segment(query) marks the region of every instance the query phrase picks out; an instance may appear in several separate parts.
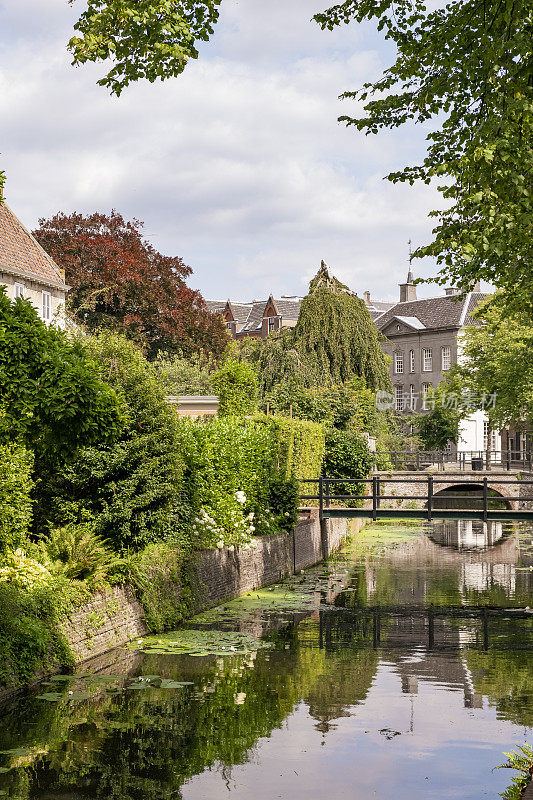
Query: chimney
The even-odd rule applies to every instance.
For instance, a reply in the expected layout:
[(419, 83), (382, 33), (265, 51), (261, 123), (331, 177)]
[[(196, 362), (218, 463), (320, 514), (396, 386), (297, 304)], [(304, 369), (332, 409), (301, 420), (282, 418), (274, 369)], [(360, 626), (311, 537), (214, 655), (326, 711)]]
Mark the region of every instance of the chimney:
[(371, 303), (370, 298), (370, 293), (368, 290), (363, 293), (363, 294), (365, 302), (367, 306), (370, 306)]
[(408, 273), (407, 279), (406, 283), (400, 284), (400, 303), (404, 302), (408, 302), (417, 300), (417, 295), (416, 286), (413, 282), (413, 276), (411, 268)]

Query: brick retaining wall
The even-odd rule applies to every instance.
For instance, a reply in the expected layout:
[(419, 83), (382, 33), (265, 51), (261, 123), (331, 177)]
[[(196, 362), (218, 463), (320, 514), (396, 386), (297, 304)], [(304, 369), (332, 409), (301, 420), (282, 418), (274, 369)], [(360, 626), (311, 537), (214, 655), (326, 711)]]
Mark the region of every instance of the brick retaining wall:
[[(324, 520), (321, 527), (317, 509), (302, 509), (294, 532), (256, 538), (259, 546), (247, 551), (231, 552), (227, 549), (202, 551), (197, 555), (196, 566), (198, 580), (199, 610), (211, 607), (257, 588), (268, 585), (321, 561), (341, 546), (345, 540), (350, 526), (350, 533), (357, 533), (366, 520)], [(130, 588), (114, 587), (106, 593), (96, 593), (90, 602), (80, 607), (65, 620), (61, 627), (72, 649), (77, 663), (91, 660), (96, 669), (101, 661), (120, 660), (124, 651), (115, 649), (137, 637), (147, 634), (143, 610)], [(17, 691), (0, 686), (0, 707), (9, 701)], [(35, 674), (34, 682), (44, 678), (45, 674)]]

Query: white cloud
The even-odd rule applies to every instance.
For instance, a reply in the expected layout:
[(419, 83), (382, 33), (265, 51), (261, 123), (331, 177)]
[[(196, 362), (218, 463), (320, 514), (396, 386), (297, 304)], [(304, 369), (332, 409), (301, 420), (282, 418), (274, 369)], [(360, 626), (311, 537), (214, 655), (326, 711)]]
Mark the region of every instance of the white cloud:
[(147, 236), (165, 252), (182, 255), (194, 269), (193, 283), (208, 296), (261, 296), (267, 293), (300, 293), (323, 257), (340, 277), (359, 291), (370, 287), (374, 294), (393, 296), (405, 270), (408, 237), (418, 242), (427, 237), (430, 226), (425, 213), (435, 202), (433, 190), (390, 185), (380, 177), (422, 152), (422, 135), (404, 132), (367, 138), (337, 123), (339, 113), (358, 113), (355, 104), (341, 104), (337, 95), (377, 74), (384, 57), (369, 29), (344, 28), (333, 33), (321, 32), (309, 18), (322, 7), (318, 0), (225, 1), (223, 19), (214, 39), (180, 78), (162, 84), (133, 86), (116, 100), (94, 84), (104, 70), (100, 65), (73, 70), (65, 46), (70, 34), (74, 11), (56, 0), (7, 0), (0, 11), (0, 29), (10, 34), (3, 42), (0, 79), (2, 165), (8, 171), (7, 198), (28, 226), (58, 211), (118, 210), (146, 221)]

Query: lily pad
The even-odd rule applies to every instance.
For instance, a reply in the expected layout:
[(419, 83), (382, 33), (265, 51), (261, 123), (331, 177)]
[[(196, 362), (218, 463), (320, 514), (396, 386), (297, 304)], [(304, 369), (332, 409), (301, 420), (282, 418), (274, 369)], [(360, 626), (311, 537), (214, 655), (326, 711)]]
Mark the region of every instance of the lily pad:
[(54, 692), (47, 692), (40, 695), (37, 695), (36, 699), (43, 700), (50, 702), (57, 702), (62, 699), (64, 695), (62, 693)]
[(188, 629), (184, 629), (162, 636), (145, 637), (141, 646), (136, 642), (129, 646), (133, 649), (140, 649), (149, 653), (183, 654), (200, 657), (213, 655), (222, 656), (229, 656), (246, 654), (267, 647), (271, 647), (270, 643), (261, 640), (248, 633), (229, 631)]

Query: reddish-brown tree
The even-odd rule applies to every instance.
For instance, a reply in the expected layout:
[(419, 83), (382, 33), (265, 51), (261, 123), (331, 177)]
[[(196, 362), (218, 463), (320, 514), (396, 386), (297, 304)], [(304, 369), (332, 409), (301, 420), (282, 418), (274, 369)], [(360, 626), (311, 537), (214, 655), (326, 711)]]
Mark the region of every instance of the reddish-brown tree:
[(164, 256), (153, 248), (142, 236), (143, 223), (137, 220), (127, 221), (113, 209), (110, 215), (96, 213), (86, 216), (76, 213), (69, 215), (59, 213), (49, 220), (39, 219), (39, 229), (33, 232), (39, 243), (66, 273), (66, 281), (71, 287), (68, 304), (72, 316), (90, 331), (104, 328), (120, 332), (143, 346), (148, 358), (153, 358), (159, 351), (180, 352), (186, 355), (201, 350), (220, 356), (229, 340), (221, 317), (209, 313), (201, 295), (187, 286), (185, 281), (193, 272), (179, 257)]

